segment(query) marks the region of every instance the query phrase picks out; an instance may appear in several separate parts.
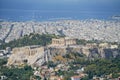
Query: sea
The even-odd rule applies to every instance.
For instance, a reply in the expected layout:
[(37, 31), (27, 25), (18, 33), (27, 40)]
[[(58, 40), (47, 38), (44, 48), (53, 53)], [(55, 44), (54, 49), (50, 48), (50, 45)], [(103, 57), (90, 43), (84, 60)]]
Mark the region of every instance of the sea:
[(0, 10), (0, 21), (47, 21), (62, 20), (81, 20), (92, 19), (107, 20), (113, 20), (113, 16), (117, 16), (115, 15), (119, 16), (120, 14), (119, 12), (109, 11), (110, 12), (104, 11), (51, 11), (47, 10), (49, 11), (34, 10)]

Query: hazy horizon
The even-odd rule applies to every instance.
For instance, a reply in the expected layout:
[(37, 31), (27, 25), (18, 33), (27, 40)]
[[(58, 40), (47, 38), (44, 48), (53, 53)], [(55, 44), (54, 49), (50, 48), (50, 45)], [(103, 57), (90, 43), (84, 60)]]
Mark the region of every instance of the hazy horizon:
[(114, 15), (120, 15), (120, 0), (88, 0), (56, 0), (0, 0), (0, 19), (6, 19), (15, 20), (15, 19), (19, 20), (23, 20), (23, 18), (25, 18), (24, 20), (31, 20), (33, 19), (38, 20), (37, 18), (43, 19), (58, 18), (68, 18), (87, 19), (91, 18), (100, 19), (110, 19), (108, 18)]

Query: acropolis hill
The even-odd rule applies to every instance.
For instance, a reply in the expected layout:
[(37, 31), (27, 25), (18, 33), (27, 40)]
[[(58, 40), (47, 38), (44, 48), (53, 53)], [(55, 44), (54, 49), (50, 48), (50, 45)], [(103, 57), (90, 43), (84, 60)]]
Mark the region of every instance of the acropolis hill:
[(77, 44), (77, 40), (72, 38), (64, 37), (65, 38), (61, 37), (63, 38), (52, 38), (52, 43), (48, 45), (44, 46), (36, 45), (26, 46), (20, 47), (16, 47), (12, 49), (12, 55), (9, 57), (7, 65), (23, 65), (27, 63), (29, 65), (36, 66), (40, 66), (46, 62), (51, 61), (55, 62), (58, 61), (65, 62), (67, 61), (66, 58), (63, 58), (65, 55), (73, 53), (73, 54), (77, 54), (86, 56), (88, 58), (108, 58), (112, 57), (114, 58), (118, 56), (119, 56), (120, 53), (119, 52), (120, 50), (118, 49), (118, 45), (114, 45), (107, 43), (98, 43), (100, 44), (94, 43), (88, 43), (85, 45), (79, 45)]
[(49, 34), (64, 35), (68, 37), (76, 38), (80, 39), (91, 40), (100, 40), (112, 42), (120, 42), (120, 21), (114, 21), (110, 20), (112, 21), (96, 20), (92, 20), (93, 19), (89, 20), (67, 20), (53, 21), (37, 22), (27, 21), (29, 22), (11, 22), (3, 21), (5, 22), (0, 22), (0, 40), (5, 41), (3, 42), (8, 42), (12, 40), (17, 39), (27, 34), (33, 33), (37, 33), (42, 34), (42, 33), (46, 34), (47, 33)]
[[(15, 65), (19, 65), (27, 63), (27, 64), (32, 65), (40, 65), (44, 63), (44, 62), (51, 61), (54, 54), (55, 56), (57, 50), (58, 55), (59, 54), (64, 53), (66, 53), (66, 49), (69, 44), (69, 46), (72, 45), (76, 45), (76, 39), (66, 38), (57, 38), (59, 39), (53, 38), (52, 40), (52, 44), (49, 45), (44, 47), (44, 46), (35, 45), (29, 46), (19, 47), (13, 48), (12, 53), (13, 53), (8, 60), (8, 63), (6, 64), (10, 65), (14, 64)], [(52, 50), (50, 49), (55, 49), (56, 51)], [(61, 52), (58, 51), (62, 50), (61, 51)]]

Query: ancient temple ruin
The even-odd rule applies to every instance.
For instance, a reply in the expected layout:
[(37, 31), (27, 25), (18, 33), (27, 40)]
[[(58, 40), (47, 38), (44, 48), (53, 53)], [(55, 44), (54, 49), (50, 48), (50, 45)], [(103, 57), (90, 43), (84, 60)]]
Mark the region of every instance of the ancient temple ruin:
[(51, 46), (63, 46), (76, 45), (76, 39), (69, 38), (65, 37), (66, 38), (57, 38), (59, 39), (54, 38), (53, 37), (52, 42)]

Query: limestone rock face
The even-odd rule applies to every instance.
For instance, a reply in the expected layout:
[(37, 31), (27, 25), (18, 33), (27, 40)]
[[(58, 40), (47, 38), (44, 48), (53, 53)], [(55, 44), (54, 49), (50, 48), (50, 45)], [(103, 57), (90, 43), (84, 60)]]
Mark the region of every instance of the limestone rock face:
[(120, 56), (120, 49), (118, 49), (117, 45), (113, 45), (105, 43), (101, 43), (103, 44), (93, 44), (79, 45), (66, 46), (62, 47), (58, 46), (60, 47), (54, 47), (50, 48), (50, 52), (53, 57), (57, 55), (59, 55), (64, 56), (65, 54), (74, 53), (83, 54), (87, 56), (85, 57), (92, 58), (114, 58), (118, 56)]
[(66, 47), (54, 47), (53, 49), (53, 46), (50, 50), (50, 52), (52, 56), (59, 55), (65, 55), (66, 53)]
[(11, 51), (13, 52), (11, 56), (9, 57), (7, 65), (21, 65), (26, 64), (34, 66), (40, 66), (45, 62), (51, 61), (52, 60), (57, 56), (59, 58), (63, 58), (60, 56), (63, 56), (70, 53), (82, 54), (87, 55), (85, 56), (91, 59), (96, 58), (105, 58), (109, 59), (110, 58), (114, 58), (120, 56), (120, 49), (118, 49), (117, 45), (105, 44), (107, 43), (98, 44), (90, 43), (92, 44), (81, 45), (77, 45), (61, 46), (50, 46), (42, 47), (37, 45), (33, 46), (28, 46), (17, 48), (15, 48)]

